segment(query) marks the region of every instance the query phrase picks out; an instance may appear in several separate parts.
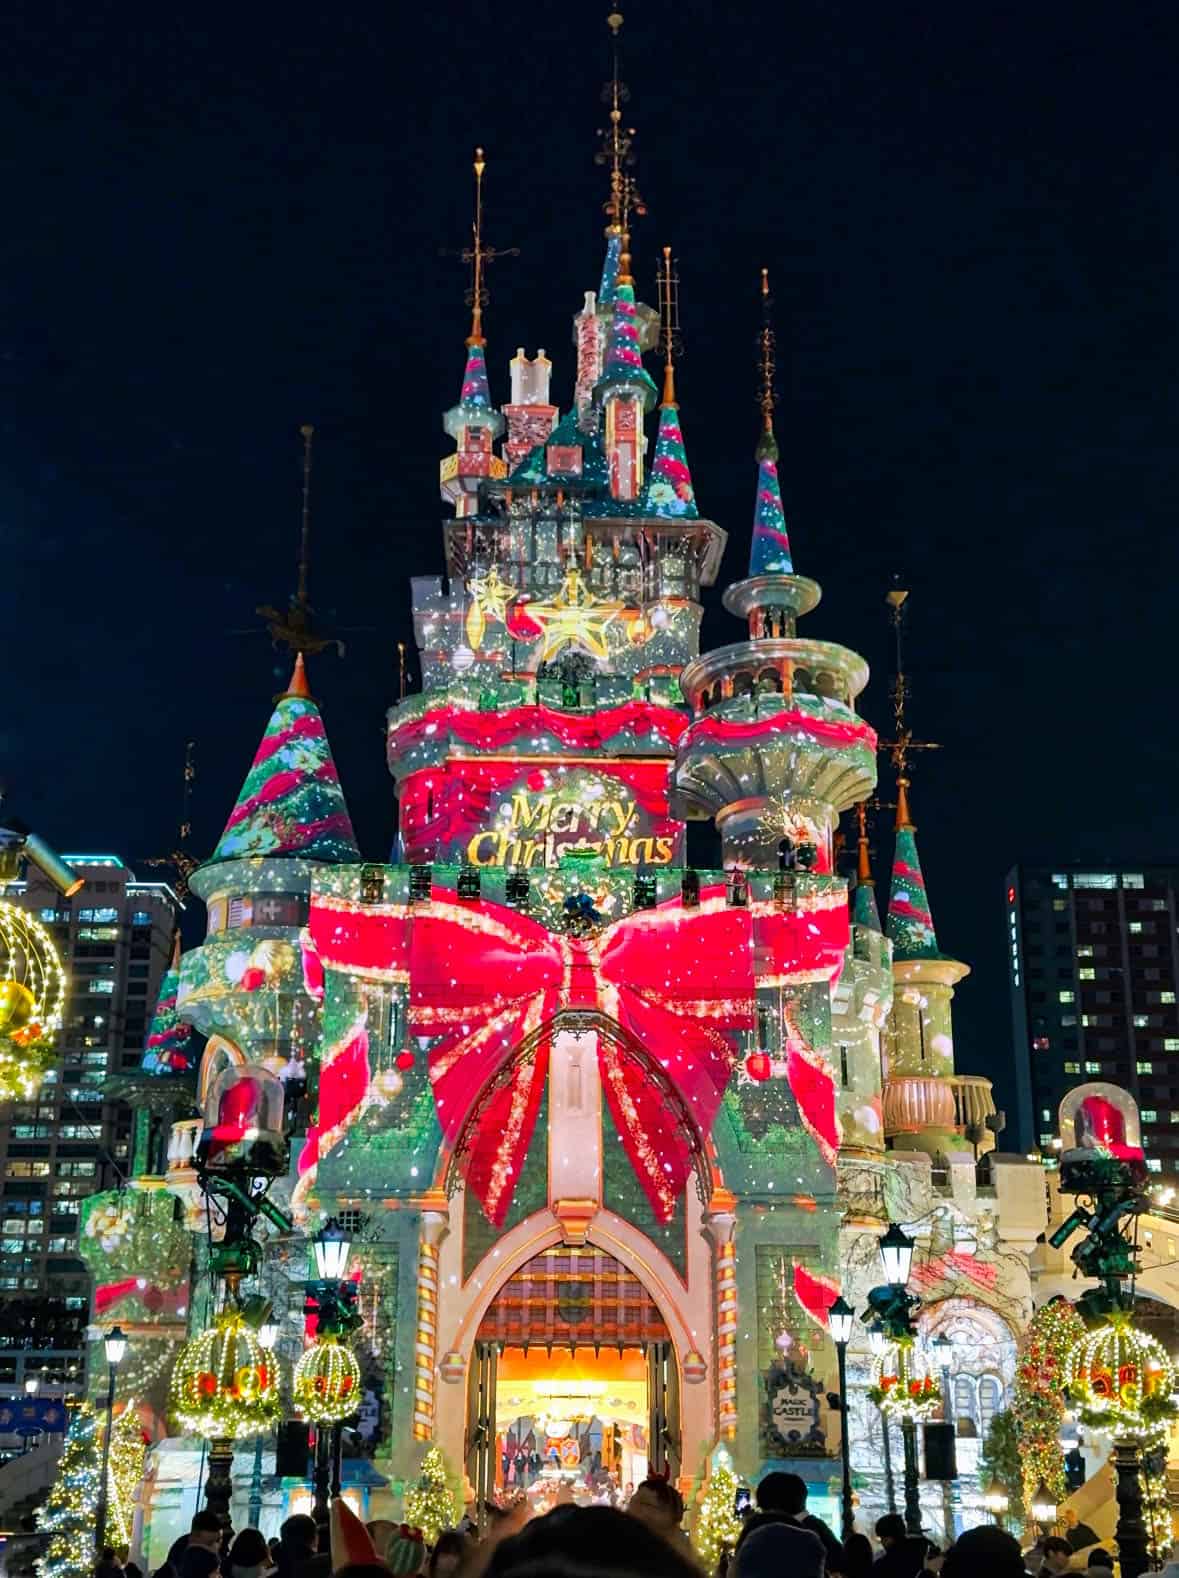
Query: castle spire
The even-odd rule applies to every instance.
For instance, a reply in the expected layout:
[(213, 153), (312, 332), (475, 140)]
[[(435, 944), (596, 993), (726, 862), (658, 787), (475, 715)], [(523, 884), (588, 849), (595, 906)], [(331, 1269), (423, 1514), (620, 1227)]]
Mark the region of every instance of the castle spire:
[(772, 302), (769, 291), (768, 268), (761, 269), (762, 327), (759, 335), (760, 389), (758, 402), (762, 412), (762, 430), (756, 453), (759, 466), (750, 559), (750, 577), (793, 574), (793, 565), (782, 502), (778, 469), (779, 452), (773, 425), (774, 408), (775, 338), (772, 320)]
[(652, 466), (645, 493), (645, 508), (655, 517), (697, 518), (698, 512), (681, 429), (675, 393), (674, 360), (680, 344), (678, 308), (678, 282), (670, 247), (663, 247), (663, 260), (658, 279), (661, 325), (660, 345), (665, 359), (663, 389), (658, 430)]
[(857, 844), (858, 848), (857, 881), (854, 892), (852, 917), (854, 924), (879, 933), (881, 927), (871, 866), (865, 802), (861, 801), (856, 808), (858, 829)]

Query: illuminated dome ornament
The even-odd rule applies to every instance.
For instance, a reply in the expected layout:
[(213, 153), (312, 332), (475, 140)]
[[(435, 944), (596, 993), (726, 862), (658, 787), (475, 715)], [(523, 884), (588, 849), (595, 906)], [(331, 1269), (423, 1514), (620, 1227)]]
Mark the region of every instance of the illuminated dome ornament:
[(211, 1327), (186, 1343), (179, 1354), (172, 1375), (168, 1412), (171, 1423), (192, 1434), (212, 1439), (235, 1439), (257, 1435), (269, 1429), (281, 1416), (280, 1377), (277, 1358), (262, 1346), (257, 1333), (247, 1325), (237, 1309), (226, 1309), (217, 1318)]
[(336, 1335), (324, 1335), (312, 1343), (301, 1356), (294, 1370), (293, 1397), (299, 1412), (315, 1425), (337, 1423), (356, 1413), (360, 1405), (360, 1367), (350, 1347)]
[(868, 1397), (885, 1413), (898, 1418), (924, 1419), (939, 1411), (941, 1403), (941, 1387), (929, 1374), (920, 1374), (914, 1360), (914, 1343), (899, 1343), (891, 1353), (886, 1352), (879, 1362), (876, 1384), (868, 1390)]
[(1179, 1412), (1174, 1401), (1175, 1372), (1166, 1351), (1158, 1340), (1134, 1327), (1127, 1312), (1118, 1312), (1105, 1324), (1078, 1341), (1069, 1354), (1066, 1373), (1068, 1394), (1078, 1403), (1080, 1422), (1118, 1438), (1150, 1435)]
[(53, 1060), (53, 1045), (61, 1025), (66, 980), (58, 953), (46, 928), (32, 914), (9, 902), (0, 899), (0, 1101), (33, 1098)]

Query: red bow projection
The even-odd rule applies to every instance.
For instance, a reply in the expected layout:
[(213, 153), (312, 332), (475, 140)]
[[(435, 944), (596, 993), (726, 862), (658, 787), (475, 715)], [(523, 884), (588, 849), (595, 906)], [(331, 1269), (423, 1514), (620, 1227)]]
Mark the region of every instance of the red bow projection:
[[(444, 1139), (451, 1147), (465, 1137), (465, 1174), (492, 1225), (502, 1226), (527, 1151), (545, 1086), (553, 1022), (565, 1011), (595, 1014), (602, 1088), (624, 1148), (659, 1220), (668, 1221), (691, 1171), (694, 1146), (682, 1118), (702, 1137), (709, 1133), (734, 1063), (733, 1033), (753, 1028), (755, 986), (833, 978), (840, 966), (848, 935), (846, 902), (838, 888), (794, 912), (763, 903), (730, 908), (720, 885), (702, 891), (700, 905), (686, 909), (676, 900), (632, 914), (591, 937), (560, 936), (514, 909), (486, 901), (471, 903), (436, 885), (429, 905), (371, 905), (316, 894), (310, 907), (309, 938), (324, 966), (410, 983), (410, 1031), (436, 1039), (429, 1053), (429, 1073)], [(298, 1165), (302, 1174), (313, 1168), (360, 1109), (369, 1079), (367, 1033), (361, 1019), (320, 1068), (319, 1118)], [(795, 1044), (789, 1058), (790, 1080), (804, 1123), (830, 1160), (839, 1141), (833, 1081), (823, 1062)], [(464, 1137), (467, 1120), (479, 1106), (478, 1131)], [(532, 1055), (515, 1056), (523, 1042)]]

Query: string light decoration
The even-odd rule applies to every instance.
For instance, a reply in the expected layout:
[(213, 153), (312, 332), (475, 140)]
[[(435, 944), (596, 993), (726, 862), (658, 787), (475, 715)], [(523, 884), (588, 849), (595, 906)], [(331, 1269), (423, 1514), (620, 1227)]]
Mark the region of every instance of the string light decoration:
[(360, 1367), (352, 1349), (336, 1335), (323, 1335), (310, 1345), (296, 1363), (293, 1380), (293, 1396), (296, 1408), (315, 1425), (339, 1423), (357, 1412), (360, 1402)]
[(134, 1496), (142, 1480), (147, 1444), (133, 1397), (116, 1420), (111, 1435), (108, 1475), (108, 1538), (114, 1546), (129, 1546), (132, 1541), (132, 1527), (135, 1507)]
[(691, 1542), (706, 1571), (712, 1572), (716, 1569), (723, 1549), (734, 1547), (742, 1527), (741, 1519), (734, 1512), (735, 1494), (739, 1485), (728, 1452), (722, 1448), (716, 1454), (691, 1535)]
[(0, 1101), (25, 1100), (35, 1097), (54, 1059), (54, 1044), (61, 1025), (66, 981), (60, 958), (47, 929), (37, 918), (15, 904), (0, 899)]
[(427, 1544), (435, 1544), (441, 1532), (456, 1525), (461, 1514), (459, 1499), (452, 1487), (444, 1456), (436, 1445), (432, 1445), (426, 1450), (417, 1484), (405, 1492), (405, 1516), (410, 1524), (421, 1529)]
[(1175, 1371), (1165, 1350), (1156, 1338), (1134, 1327), (1127, 1311), (1113, 1314), (1106, 1323), (1074, 1344), (1067, 1357), (1066, 1382), (1070, 1396), (1078, 1405), (1080, 1422), (1122, 1440), (1144, 1441), (1179, 1412), (1174, 1401)]
[(1072, 1349), (1085, 1338), (1086, 1328), (1072, 1303), (1057, 1297), (1036, 1311), (1024, 1335), (1017, 1358), (1012, 1408), (1019, 1444), (1023, 1483), (1022, 1503), (1028, 1507), (1039, 1484), (1046, 1484), (1060, 1505), (1067, 1493), (1059, 1432), (1065, 1408), (1066, 1364)]
[(35, 1564), (38, 1578), (88, 1578), (94, 1567), (94, 1530), (101, 1478), (100, 1443), (96, 1419), (90, 1405), (83, 1402), (74, 1405), (61, 1459), (47, 1500), (37, 1513), (38, 1532), (49, 1537), (45, 1549)]
[(940, 1385), (932, 1376), (920, 1372), (915, 1359), (915, 1345), (912, 1341), (896, 1344), (894, 1361), (887, 1353), (879, 1362), (876, 1384), (868, 1390), (868, 1397), (884, 1413), (900, 1419), (908, 1418), (918, 1420), (932, 1416), (940, 1408), (942, 1397)]
[(170, 1420), (190, 1433), (209, 1438), (238, 1439), (262, 1433), (281, 1417), (279, 1360), (265, 1348), (236, 1308), (223, 1310), (211, 1327), (183, 1345), (173, 1371), (169, 1403)]

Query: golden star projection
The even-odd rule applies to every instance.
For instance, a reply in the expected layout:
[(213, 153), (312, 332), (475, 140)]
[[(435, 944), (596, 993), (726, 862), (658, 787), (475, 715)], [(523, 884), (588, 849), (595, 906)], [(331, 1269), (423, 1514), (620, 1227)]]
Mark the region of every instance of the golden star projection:
[(577, 645), (594, 657), (605, 660), (608, 655), (605, 633), (608, 627), (621, 613), (620, 605), (599, 602), (585, 584), (579, 570), (572, 568), (567, 571), (561, 589), (550, 603), (531, 603), (526, 606), (529, 617), (541, 627), (543, 634), (542, 663), (567, 646)]
[(465, 626), (468, 643), (472, 649), (478, 649), (481, 645), (488, 620), (493, 619), (506, 623), (508, 601), (515, 596), (515, 588), (501, 578), (497, 567), (493, 566), (486, 576), (471, 578), (466, 585), (470, 601), (466, 616)]

